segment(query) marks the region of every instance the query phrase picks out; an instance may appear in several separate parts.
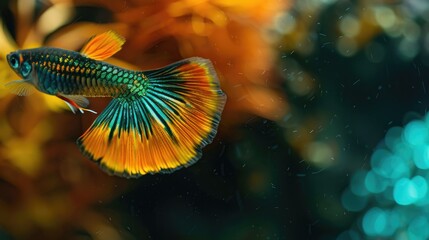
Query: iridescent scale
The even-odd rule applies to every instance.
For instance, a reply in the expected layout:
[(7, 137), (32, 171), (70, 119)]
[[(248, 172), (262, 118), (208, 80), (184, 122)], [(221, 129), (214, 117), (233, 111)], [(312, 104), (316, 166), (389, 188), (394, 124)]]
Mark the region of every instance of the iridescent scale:
[(115, 97), (126, 96), (132, 93), (138, 92), (143, 94), (147, 88), (147, 79), (142, 72), (124, 69), (104, 62), (91, 59), (83, 56), (77, 52), (54, 48), (40, 48), (32, 54), (34, 66), (37, 74), (36, 84), (39, 90), (46, 93), (54, 95), (58, 93), (65, 95), (79, 95), (91, 97)]

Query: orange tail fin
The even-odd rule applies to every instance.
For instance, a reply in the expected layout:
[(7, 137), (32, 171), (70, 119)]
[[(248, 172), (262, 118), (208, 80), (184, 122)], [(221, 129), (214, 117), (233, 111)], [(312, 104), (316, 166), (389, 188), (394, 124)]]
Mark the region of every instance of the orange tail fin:
[(190, 58), (172, 64), (160, 69), (142, 72), (149, 80), (148, 87), (144, 93), (131, 95), (126, 98), (115, 98), (111, 102), (90, 127), (78, 140), (78, 144), (85, 155), (97, 162), (110, 173), (128, 177), (136, 177), (147, 173), (170, 172), (182, 167), (191, 165), (201, 157), (201, 149), (212, 141), (216, 133), (222, 111), (227, 97), (220, 89), (216, 73), (210, 61), (202, 58)]

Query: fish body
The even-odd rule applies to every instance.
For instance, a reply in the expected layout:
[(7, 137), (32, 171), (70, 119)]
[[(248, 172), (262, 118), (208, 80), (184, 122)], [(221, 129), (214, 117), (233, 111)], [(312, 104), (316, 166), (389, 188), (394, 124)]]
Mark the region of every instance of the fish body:
[[(138, 92), (144, 95), (144, 87), (147, 80), (141, 71), (135, 71), (122, 68), (105, 62), (92, 59), (84, 56), (78, 52), (55, 48), (42, 47), (41, 48), (22, 50), (15, 53), (18, 58), (20, 54), (23, 59), (27, 59), (32, 65), (33, 76), (28, 80), (38, 90), (44, 93), (52, 95), (62, 94), (65, 95), (79, 95), (87, 97), (118, 97), (121, 95), (127, 94), (131, 91)], [(8, 58), (14, 57), (12, 53)]]
[(220, 87), (216, 73), (210, 61), (206, 59), (195, 57), (182, 60), (159, 69), (143, 71), (130, 70), (106, 63), (104, 60), (120, 50), (125, 40), (114, 32), (109, 31), (96, 36), (89, 40), (80, 52), (48, 47), (20, 50), (7, 54), (9, 66), (23, 79), (6, 84), (18, 95), (28, 95), (35, 89), (44, 93), (56, 96), (64, 101), (75, 112), (94, 111), (86, 108), (90, 102), (85, 97), (112, 97), (113, 99), (85, 133), (76, 141), (84, 155), (96, 162), (105, 170), (116, 175), (128, 177), (137, 177), (148, 173), (171, 172), (185, 166), (191, 165), (201, 157), (201, 149), (212, 141), (216, 133), (226, 98)]

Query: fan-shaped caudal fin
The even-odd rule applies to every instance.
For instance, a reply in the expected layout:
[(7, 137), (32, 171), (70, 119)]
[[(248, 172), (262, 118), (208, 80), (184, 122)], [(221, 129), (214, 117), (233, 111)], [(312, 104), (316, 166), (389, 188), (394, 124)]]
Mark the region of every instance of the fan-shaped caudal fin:
[(142, 72), (147, 78), (149, 83), (145, 93), (131, 95), (127, 98), (114, 98), (92, 125), (78, 140), (78, 144), (83, 152), (91, 159), (98, 162), (104, 169), (114, 174), (128, 177), (160, 172), (171, 172), (181, 167), (190, 165), (199, 159), (201, 155), (201, 148), (211, 142), (217, 130), (226, 97), (220, 89), (216, 74), (210, 61), (200, 58), (190, 58), (172, 64), (161, 69)]

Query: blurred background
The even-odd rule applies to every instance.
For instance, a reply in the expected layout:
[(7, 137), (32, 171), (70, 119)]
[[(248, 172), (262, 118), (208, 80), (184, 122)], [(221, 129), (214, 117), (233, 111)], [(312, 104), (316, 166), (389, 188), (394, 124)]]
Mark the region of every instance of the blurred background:
[[(429, 105), (429, 2), (424, 0), (178, 0), (6, 0), (0, 3), (0, 239), (267, 239), (427, 239), (429, 235), (429, 117), (425, 116)], [(167, 175), (147, 175), (135, 180), (109, 176), (80, 154), (75, 141), (96, 117), (89, 114), (72, 114), (60, 100), (41, 94), (19, 97), (10, 93), (3, 85), (18, 78), (8, 67), (5, 57), (12, 50), (46, 46), (59, 47), (78, 51), (90, 36), (113, 29), (127, 38), (123, 50), (108, 61), (128, 68), (149, 69), (191, 56), (201, 56), (212, 60), (228, 98), (217, 137), (204, 151), (202, 159), (192, 166)], [(91, 99), (91, 108), (99, 112), (107, 105), (109, 99)]]

